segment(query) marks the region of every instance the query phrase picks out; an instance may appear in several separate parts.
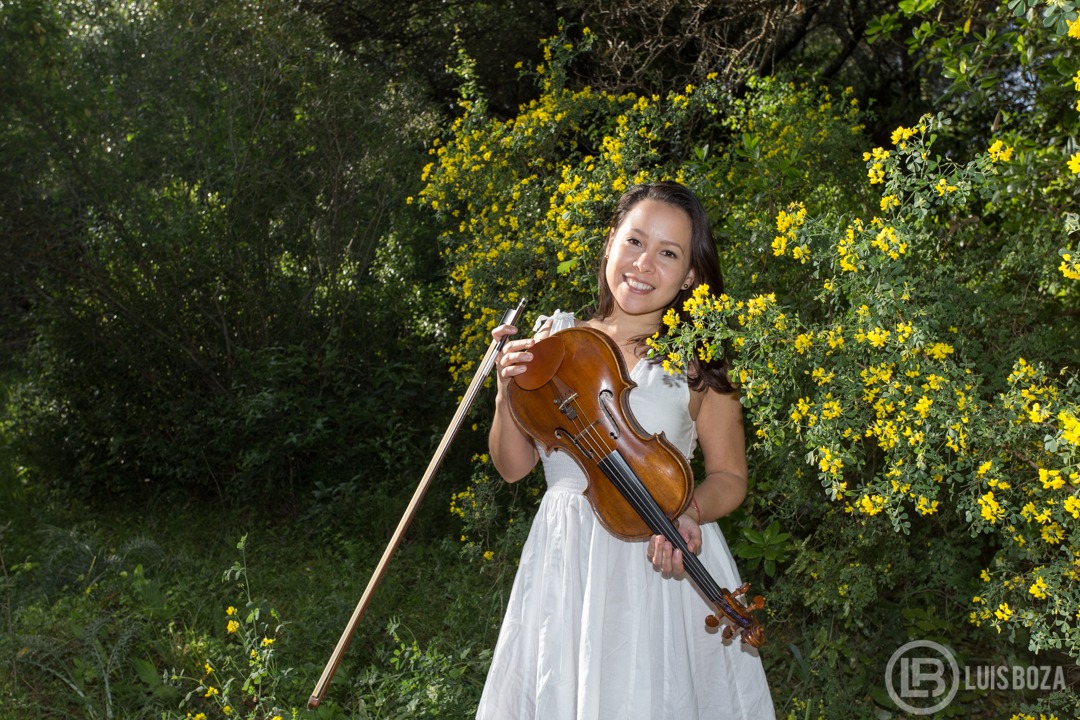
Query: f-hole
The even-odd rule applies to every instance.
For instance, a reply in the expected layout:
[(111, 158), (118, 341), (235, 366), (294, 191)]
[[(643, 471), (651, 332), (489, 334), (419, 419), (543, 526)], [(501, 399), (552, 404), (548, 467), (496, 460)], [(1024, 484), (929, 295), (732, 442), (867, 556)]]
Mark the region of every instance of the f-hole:
[(611, 438), (617, 440), (621, 435), (618, 424), (612, 409), (614, 398), (612, 391), (608, 389), (604, 389), (599, 392), (598, 397), (600, 404), (600, 408), (608, 419), (609, 435)]

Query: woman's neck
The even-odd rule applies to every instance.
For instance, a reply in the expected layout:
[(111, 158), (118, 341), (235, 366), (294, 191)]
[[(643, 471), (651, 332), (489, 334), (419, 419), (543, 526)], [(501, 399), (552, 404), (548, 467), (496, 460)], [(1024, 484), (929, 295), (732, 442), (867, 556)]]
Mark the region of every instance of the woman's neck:
[(657, 332), (660, 326), (660, 317), (645, 316), (639, 317), (626, 316), (616, 313), (603, 318), (595, 318), (590, 321), (591, 326), (604, 332), (616, 342), (620, 347), (629, 348), (636, 344), (635, 342), (641, 338), (650, 336)]

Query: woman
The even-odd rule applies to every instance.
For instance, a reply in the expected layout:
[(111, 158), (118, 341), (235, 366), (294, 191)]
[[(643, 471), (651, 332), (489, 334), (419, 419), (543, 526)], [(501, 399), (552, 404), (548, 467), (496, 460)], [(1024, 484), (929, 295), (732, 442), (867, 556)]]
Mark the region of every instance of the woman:
[[(498, 393), (488, 447), (496, 469), (508, 483), (523, 478), (542, 460), (548, 486), (526, 541), (477, 716), (481, 720), (617, 720), (718, 718), (773, 718), (774, 712), (760, 660), (753, 648), (706, 630), (703, 619), (714, 611), (684, 575), (681, 553), (660, 535), (642, 544), (617, 539), (601, 526), (583, 493), (587, 479), (571, 457), (559, 451), (545, 457), (511, 418), (506, 388), (533, 358), (530, 349), (537, 340), (571, 326), (586, 325), (606, 333), (621, 350), (635, 387), (630, 393), (630, 405), (637, 421), (649, 434), (662, 432), (688, 459), (699, 446), (706, 470), (686, 512), (676, 520), (680, 533), (720, 585), (731, 589), (741, 584), (732, 557), (715, 521), (736, 509), (747, 496), (747, 469), (741, 405), (722, 362), (695, 364), (686, 375), (669, 376), (658, 363), (648, 360), (645, 340), (664, 328), (662, 320), (667, 309), (680, 306), (702, 282), (719, 294), (723, 282), (705, 210), (691, 192), (675, 182), (633, 186), (618, 201), (599, 271), (598, 311), (584, 322), (558, 310), (532, 338), (507, 341), (498, 359)], [(503, 324), (492, 332), (495, 338), (514, 335), (518, 329)]]

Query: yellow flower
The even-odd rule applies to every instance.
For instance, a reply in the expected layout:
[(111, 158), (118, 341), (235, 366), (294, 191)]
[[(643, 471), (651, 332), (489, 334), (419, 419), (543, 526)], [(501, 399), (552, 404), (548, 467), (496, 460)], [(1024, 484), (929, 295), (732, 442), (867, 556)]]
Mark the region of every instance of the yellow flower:
[(212, 687), (208, 687), (204, 695), (207, 698), (219, 695), (219, 690), (211, 686)]
[(1068, 36), (1076, 39), (1080, 39), (1080, 16), (1075, 20), (1067, 21), (1068, 29)]
[(885, 346), (886, 343), (890, 334), (890, 331), (877, 327), (865, 334), (872, 346), (880, 348)]
[(954, 352), (954, 348), (951, 346), (945, 343), (938, 342), (928, 346), (925, 349), (926, 354), (932, 358), (938, 360), (945, 360), (946, 356)]
[(958, 186), (949, 184), (946, 178), (941, 177), (934, 189), (938, 194), (939, 196), (943, 196), (947, 192), (955, 192), (958, 188)]
[(237, 610), (234, 606), (229, 606), (226, 611), (227, 616), (232, 616), (237, 614)]
[(240, 623), (235, 620), (229, 620), (227, 624), (227, 632), (231, 634), (236, 632), (240, 627)]
[(978, 503), (981, 515), (984, 519), (993, 524), (1004, 516), (1004, 510), (995, 499), (992, 491), (985, 494), (978, 499)]
[(878, 514), (884, 509), (885, 501), (883, 497), (879, 495), (864, 496), (859, 500), (857, 504), (861, 512), (867, 515), (872, 516)]
[(273, 645), (276, 639), (264, 637), (261, 642), (262, 647), (267, 647)]
[(916, 510), (922, 515), (930, 515), (936, 512), (940, 502), (936, 500), (931, 501), (927, 498), (923, 496), (919, 496), (916, 506)]
[(1080, 261), (1074, 261), (1070, 253), (1061, 253), (1062, 259), (1059, 270), (1066, 278), (1074, 280), (1080, 280)]
[(1072, 156), (1069, 160), (1067, 164), (1069, 170), (1074, 174), (1080, 173), (1080, 151)]
[(1005, 146), (1002, 140), (997, 140), (989, 147), (987, 152), (992, 162), (1006, 162), (1011, 159), (1014, 148)]
[(1058, 523), (1054, 522), (1041, 528), (1040, 534), (1045, 543), (1052, 545), (1058, 545), (1064, 540), (1064, 531)]
[(901, 126), (894, 130), (891, 136), (892, 145), (897, 145), (904, 149), (904, 142), (916, 134), (917, 130), (914, 128), (906, 128)]
[(998, 608), (994, 613), (995, 617), (1002, 621), (1007, 621), (1013, 616), (1013, 612), (1007, 603), (1001, 603)]
[(1046, 599), (1047, 595), (1045, 592), (1048, 586), (1041, 576), (1037, 576), (1035, 581), (1028, 589), (1029, 594), (1038, 599)]
[(1050, 470), (1039, 468), (1039, 477), (1044, 489), (1051, 490), (1057, 490), (1064, 486), (1065, 482), (1061, 475), (1060, 471), (1056, 470)]

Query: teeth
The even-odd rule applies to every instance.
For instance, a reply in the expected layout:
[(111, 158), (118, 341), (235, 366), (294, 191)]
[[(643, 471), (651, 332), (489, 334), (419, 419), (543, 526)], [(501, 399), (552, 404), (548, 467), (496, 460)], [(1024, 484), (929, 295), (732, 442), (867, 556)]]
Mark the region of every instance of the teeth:
[(644, 283), (639, 282), (634, 280), (628, 279), (627, 284), (632, 288), (638, 290), (646, 291), (654, 289), (651, 285)]

